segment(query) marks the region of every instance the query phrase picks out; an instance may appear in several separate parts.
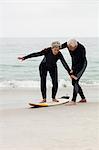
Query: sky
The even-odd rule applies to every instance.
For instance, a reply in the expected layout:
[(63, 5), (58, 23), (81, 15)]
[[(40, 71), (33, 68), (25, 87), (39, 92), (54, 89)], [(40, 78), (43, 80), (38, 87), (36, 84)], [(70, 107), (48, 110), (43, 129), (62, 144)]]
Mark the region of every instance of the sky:
[(0, 0), (0, 37), (99, 37), (99, 0)]

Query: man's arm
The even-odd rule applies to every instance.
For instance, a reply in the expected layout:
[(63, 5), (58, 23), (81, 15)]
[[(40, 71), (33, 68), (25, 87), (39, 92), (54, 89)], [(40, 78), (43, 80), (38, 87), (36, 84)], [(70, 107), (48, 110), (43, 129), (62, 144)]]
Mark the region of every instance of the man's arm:
[(84, 46), (82, 46), (82, 50), (81, 55), (82, 55), (82, 59), (85, 60), (86, 56), (86, 50)]
[(67, 42), (63, 43), (60, 47), (60, 49), (63, 49), (67, 47)]
[(86, 50), (84, 46), (83, 45), (79, 46), (82, 48), (78, 50), (80, 50), (79, 61), (79, 63), (74, 66), (72, 66), (73, 73), (74, 71), (75, 73), (75, 69), (76, 71), (78, 67), (78, 69), (82, 67), (83, 67), (83, 66), (86, 61)]

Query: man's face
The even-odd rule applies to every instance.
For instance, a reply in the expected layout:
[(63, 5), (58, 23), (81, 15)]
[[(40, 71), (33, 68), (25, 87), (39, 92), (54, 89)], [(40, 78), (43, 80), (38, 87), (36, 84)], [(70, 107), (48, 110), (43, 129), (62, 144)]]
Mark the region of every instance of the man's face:
[(59, 47), (55, 47), (53, 49), (52, 47), (52, 52), (55, 56), (56, 55), (59, 53)]
[(70, 51), (74, 51), (77, 47), (78, 45), (69, 44), (68, 47), (68, 48)]

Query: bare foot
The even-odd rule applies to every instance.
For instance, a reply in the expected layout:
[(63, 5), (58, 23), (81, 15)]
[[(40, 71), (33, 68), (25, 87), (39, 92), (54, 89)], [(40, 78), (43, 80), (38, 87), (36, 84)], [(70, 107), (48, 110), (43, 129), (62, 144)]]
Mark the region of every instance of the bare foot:
[(44, 99), (39, 103), (46, 103), (46, 99)]
[(70, 101), (65, 105), (71, 106), (72, 105), (76, 105), (76, 102), (72, 101)]
[(77, 103), (86, 103), (88, 101), (86, 99), (82, 99)]
[(60, 102), (56, 99), (52, 99), (53, 102)]

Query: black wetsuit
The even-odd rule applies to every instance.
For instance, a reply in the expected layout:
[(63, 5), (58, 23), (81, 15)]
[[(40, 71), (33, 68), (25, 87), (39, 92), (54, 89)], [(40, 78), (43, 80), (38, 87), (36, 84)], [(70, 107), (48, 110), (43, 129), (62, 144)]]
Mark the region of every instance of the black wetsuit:
[(67, 42), (66, 42), (61, 45), (61, 49), (66, 48), (68, 48), (70, 54), (72, 59), (72, 65), (73, 75), (77, 76), (78, 80), (76, 80), (72, 79), (72, 84), (74, 87), (73, 91), (73, 95), (72, 100), (75, 101), (76, 101), (77, 93), (79, 93), (82, 99), (85, 99), (85, 97), (83, 93), (82, 89), (79, 84), (79, 80), (84, 72), (87, 66), (86, 51), (84, 46), (78, 42), (78, 46), (77, 47), (74, 51), (70, 51), (67, 45)]
[(54, 99), (56, 95), (58, 87), (58, 77), (57, 68), (57, 64), (56, 64), (58, 60), (59, 59), (60, 59), (63, 65), (70, 75), (70, 69), (62, 55), (60, 51), (57, 55), (55, 55), (53, 54), (50, 46), (49, 48), (47, 48), (39, 52), (30, 54), (24, 57), (24, 59), (30, 58), (32, 57), (36, 57), (44, 55), (44, 57), (39, 67), (40, 74), (41, 80), (41, 90), (43, 99), (46, 98), (46, 80), (47, 72), (48, 70), (51, 77), (53, 86), (52, 89), (52, 98)]

